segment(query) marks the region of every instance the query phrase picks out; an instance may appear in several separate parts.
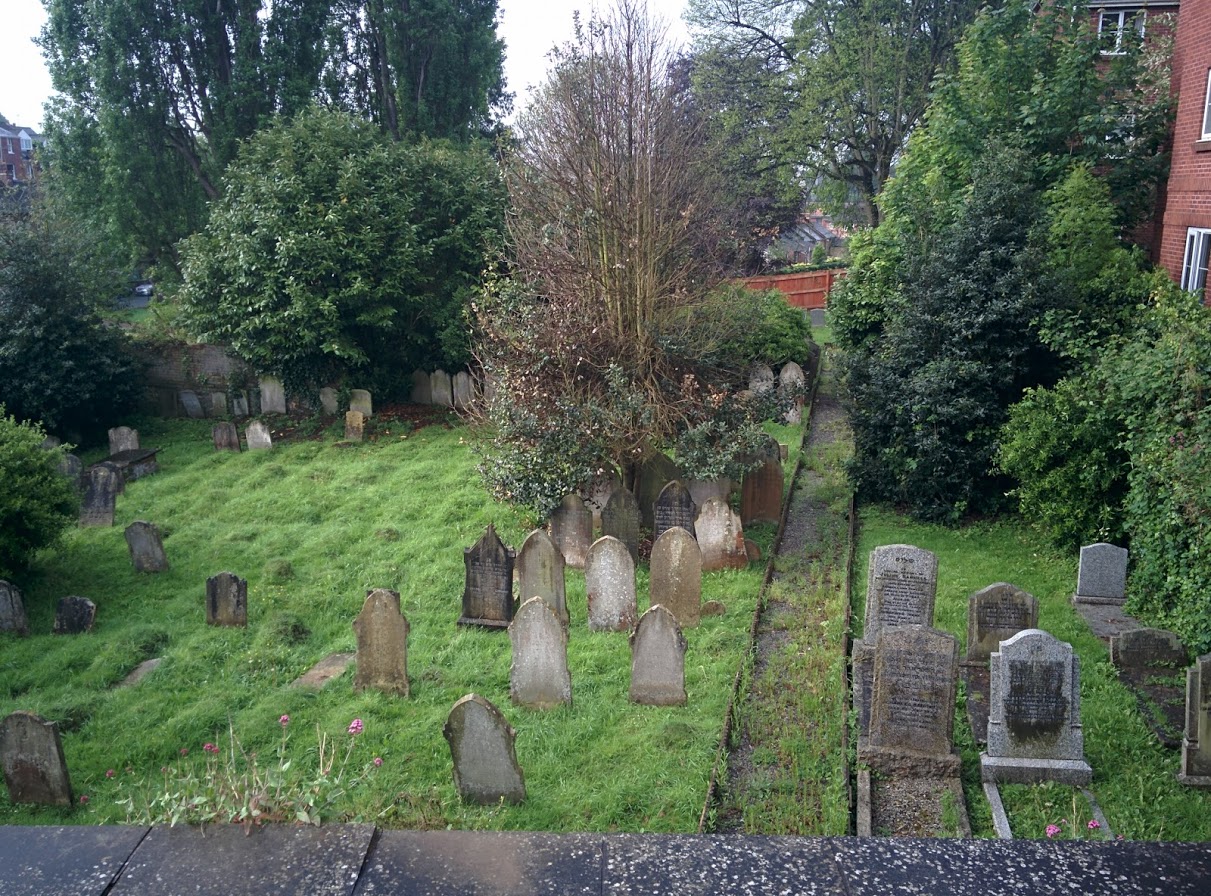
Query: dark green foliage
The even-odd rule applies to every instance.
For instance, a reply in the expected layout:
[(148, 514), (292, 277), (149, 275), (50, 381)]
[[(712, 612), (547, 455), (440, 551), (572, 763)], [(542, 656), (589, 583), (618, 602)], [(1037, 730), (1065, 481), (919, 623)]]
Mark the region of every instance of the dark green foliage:
[(725, 283), (713, 290), (700, 304), (684, 309), (661, 333), (663, 346), (670, 352), (708, 369), (714, 367), (736, 380), (746, 376), (753, 364), (764, 363), (776, 367), (793, 360), (806, 370), (814, 353), (810, 326), (804, 311), (789, 306), (783, 294), (776, 290), (752, 290), (738, 283)]
[(27, 566), (36, 551), (53, 543), (66, 528), (73, 523), (78, 513), (78, 498), (68, 479), (58, 472), (57, 465), (64, 452), (60, 449), (48, 450), (41, 447), (46, 434), (37, 426), (6, 415), (4, 405), (0, 404), (0, 505), (0, 577), (10, 577)]

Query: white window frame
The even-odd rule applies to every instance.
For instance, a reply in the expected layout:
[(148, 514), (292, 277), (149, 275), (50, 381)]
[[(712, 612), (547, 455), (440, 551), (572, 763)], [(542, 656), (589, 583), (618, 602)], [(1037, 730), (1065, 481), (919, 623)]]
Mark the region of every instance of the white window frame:
[[(1139, 8), (1132, 9), (1101, 10), (1099, 14), (1098, 27), (1098, 35), (1103, 44), (1102, 55), (1120, 55), (1125, 52), (1122, 45), (1125, 32), (1129, 26), (1134, 27), (1141, 39), (1145, 36), (1146, 10)], [(1113, 34), (1113, 43), (1108, 39)]]
[(1201, 132), (1201, 140), (1211, 140), (1211, 70), (1209, 68), (1207, 78), (1207, 86), (1204, 99), (1204, 113)]
[(1211, 228), (1189, 227), (1187, 233), (1180, 288), (1197, 293), (1205, 299), (1208, 274), (1209, 259), (1211, 261)]

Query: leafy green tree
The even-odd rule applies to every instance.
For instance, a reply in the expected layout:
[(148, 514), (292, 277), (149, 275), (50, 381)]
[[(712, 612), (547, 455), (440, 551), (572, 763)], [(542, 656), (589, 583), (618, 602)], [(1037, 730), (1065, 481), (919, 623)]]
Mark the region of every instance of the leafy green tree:
[(463, 308), (503, 227), (504, 192), (496, 167), (481, 146), (438, 142), (396, 143), (371, 124), (342, 113), (315, 109), (256, 134), (227, 171), (224, 196), (214, 206), (207, 228), (185, 242), (181, 302), (187, 328), (199, 338), (224, 343), (260, 372), (278, 374), (297, 388), (319, 385), (353, 371), (362, 383), (387, 393), (397, 392), (413, 368), (432, 365), (457, 366), (467, 361), (469, 348)]
[(64, 453), (61, 448), (43, 449), (45, 432), (36, 424), (6, 414), (4, 405), (0, 402), (0, 479), (5, 485), (0, 491), (0, 577), (14, 576), (26, 568), (37, 550), (52, 545), (64, 530), (74, 522), (78, 514), (79, 499), (67, 477), (60, 474), (57, 465)]

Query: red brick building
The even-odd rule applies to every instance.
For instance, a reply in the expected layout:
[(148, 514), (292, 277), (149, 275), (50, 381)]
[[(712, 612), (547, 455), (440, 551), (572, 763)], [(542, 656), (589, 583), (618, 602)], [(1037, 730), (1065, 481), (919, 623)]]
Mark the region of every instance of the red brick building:
[(43, 139), (31, 129), (14, 126), (4, 127), (0, 126), (0, 184), (9, 186), (31, 182), (36, 176), (36, 164), (34, 158), (34, 149)]

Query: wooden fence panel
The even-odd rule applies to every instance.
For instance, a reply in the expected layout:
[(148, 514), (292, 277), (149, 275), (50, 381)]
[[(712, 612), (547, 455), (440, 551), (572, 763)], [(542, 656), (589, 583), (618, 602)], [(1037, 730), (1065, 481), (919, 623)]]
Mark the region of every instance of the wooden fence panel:
[(828, 294), (834, 283), (844, 275), (844, 269), (826, 269), (826, 270), (744, 278), (744, 282), (747, 287), (756, 290), (775, 289), (783, 293), (788, 304), (794, 307), (810, 310), (825, 308)]

